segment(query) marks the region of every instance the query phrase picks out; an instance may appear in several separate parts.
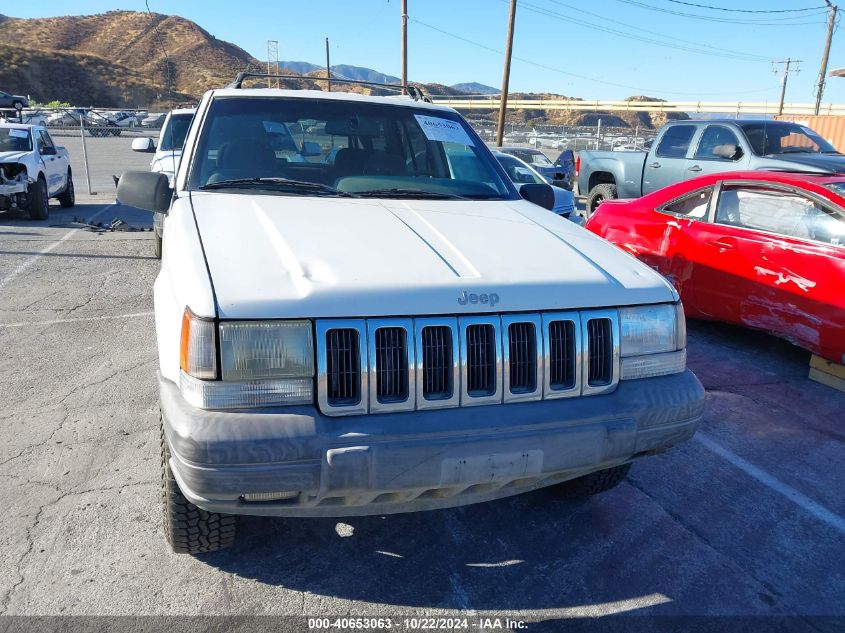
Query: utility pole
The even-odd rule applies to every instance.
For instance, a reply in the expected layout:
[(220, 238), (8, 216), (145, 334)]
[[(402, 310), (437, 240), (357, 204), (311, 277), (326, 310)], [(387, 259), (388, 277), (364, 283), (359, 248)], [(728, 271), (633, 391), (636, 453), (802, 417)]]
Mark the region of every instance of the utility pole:
[[(773, 72), (776, 76), (780, 74), (781, 82), (781, 90), (778, 111), (778, 115), (782, 115), (784, 105), (788, 76), (792, 73), (799, 74), (800, 72), (798, 65), (802, 61), (788, 58), (785, 60), (773, 61)], [(783, 66), (782, 75), (780, 70), (777, 66)]]
[(326, 65), (328, 93), (332, 91), (331, 83), (331, 77), (330, 56), (329, 39), (327, 36), (325, 40), (326, 48)]
[(401, 8), (402, 12), (401, 18), (402, 24), (402, 66), (401, 81), (403, 86), (406, 86), (408, 81), (407, 72), (407, 25), (408, 21), (407, 4), (407, 0), (402, 0), (402, 4)]
[(830, 0), (825, 0), (828, 10), (827, 34), (821, 64), (816, 95), (816, 100), (814, 113), (818, 116), (825, 86), (828, 61), (832, 37), (835, 25), (838, 7), (830, 2)]
[[(267, 40), (267, 75), (278, 74), (279, 70), (278, 65), (279, 60), (278, 53), (278, 40)], [(272, 81), (271, 77), (268, 77), (268, 88), (272, 87)], [(275, 63), (275, 71), (271, 73), (271, 66)], [(278, 79), (276, 79), (277, 85), (276, 87), (279, 87)]]
[(505, 57), (503, 77), (502, 90), (500, 97), (500, 107), (498, 121), (497, 136), (496, 143), (498, 147), (502, 146), (503, 140), (509, 83), (513, 38), (516, 14), (517, 0), (511, 0), (506, 50)]

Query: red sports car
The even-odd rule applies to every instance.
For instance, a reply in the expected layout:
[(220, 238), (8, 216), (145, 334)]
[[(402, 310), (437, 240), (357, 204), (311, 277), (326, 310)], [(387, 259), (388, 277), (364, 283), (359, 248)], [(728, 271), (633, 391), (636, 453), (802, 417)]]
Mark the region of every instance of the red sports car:
[(773, 333), (839, 364), (845, 362), (845, 176), (822, 176), (794, 173), (757, 171), (713, 174), (687, 180), (634, 200), (604, 201), (585, 226), (661, 272), (679, 290), (688, 316), (736, 323)]

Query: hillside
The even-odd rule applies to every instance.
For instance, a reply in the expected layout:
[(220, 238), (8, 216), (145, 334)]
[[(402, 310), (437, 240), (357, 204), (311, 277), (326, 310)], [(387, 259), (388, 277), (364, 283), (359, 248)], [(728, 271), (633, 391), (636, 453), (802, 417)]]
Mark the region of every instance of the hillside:
[(461, 83), (452, 85), (451, 88), (464, 93), (476, 95), (482, 94), (489, 95), (499, 94), (502, 90), (476, 82), (468, 82), (466, 83)]
[[(29, 94), (35, 101), (46, 102), (55, 99), (81, 105), (110, 104), (129, 107), (154, 103), (160, 100), (165, 87), (154, 83), (136, 71), (122, 65), (109, 62), (98, 56), (76, 53), (30, 50), (0, 44), (0, 58), (4, 59), (0, 67), (0, 85), (16, 94)], [(175, 101), (188, 100), (188, 95), (175, 92), (169, 96)]]
[[(58, 99), (80, 103), (99, 103), (108, 94), (112, 100), (107, 105), (134, 105), (160, 93), (162, 101), (178, 101), (201, 95), (205, 90), (227, 84), (241, 70), (261, 68), (261, 64), (241, 48), (216, 38), (194, 23), (181, 17), (125, 11), (111, 11), (103, 14), (36, 19), (22, 19), (0, 16), (0, 28), (4, 42), (14, 42), (20, 49), (15, 55), (17, 69), (0, 68), (5, 85), (28, 93), (38, 100)], [(31, 62), (40, 68), (39, 80), (35, 80), (23, 71)], [(68, 77), (80, 77), (96, 66), (98, 73), (76, 85)], [(53, 51), (61, 62), (53, 67), (43, 63)], [(126, 89), (122, 86), (124, 79), (131, 79)]]

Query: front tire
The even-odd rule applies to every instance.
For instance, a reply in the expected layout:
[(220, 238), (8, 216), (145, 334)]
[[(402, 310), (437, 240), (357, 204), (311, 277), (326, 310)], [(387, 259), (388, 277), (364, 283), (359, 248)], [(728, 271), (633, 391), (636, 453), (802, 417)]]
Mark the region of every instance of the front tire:
[(72, 178), (72, 174), (70, 170), (68, 170), (67, 177), (67, 184), (64, 192), (58, 196), (58, 200), (62, 208), (72, 208), (75, 204), (75, 192)]
[(236, 531), (236, 516), (205, 511), (186, 499), (180, 490), (169, 465), (170, 453), (162, 426), (161, 431), (161, 452), (162, 492), (164, 527), (167, 540), (173, 552), (178, 553), (197, 554), (218, 551), (230, 547), (234, 542)]
[(46, 220), (49, 215), (49, 200), (47, 188), (45, 180), (39, 177), (30, 190), (28, 198), (28, 210), (30, 219), (35, 220)]
[(626, 478), (631, 466), (631, 462), (622, 465), (594, 472), (582, 477), (567, 481), (552, 487), (554, 491), (567, 498), (582, 498), (605, 492), (619, 485)]
[(617, 186), (612, 183), (604, 183), (595, 186), (589, 193), (586, 202), (587, 218), (594, 213), (600, 203), (606, 200), (612, 200), (618, 198)]

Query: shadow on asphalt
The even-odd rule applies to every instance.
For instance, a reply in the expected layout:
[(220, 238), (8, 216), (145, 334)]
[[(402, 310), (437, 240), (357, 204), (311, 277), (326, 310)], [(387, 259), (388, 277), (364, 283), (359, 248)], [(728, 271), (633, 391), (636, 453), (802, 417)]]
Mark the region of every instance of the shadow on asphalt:
[[(576, 574), (561, 584), (568, 566), (584, 571), (586, 558), (605, 559), (603, 551), (614, 537), (612, 526), (626, 522), (625, 514), (633, 509), (626, 503), (616, 509), (595, 499), (579, 502), (563, 501), (550, 490), (542, 490), (507, 499), (459, 508), (419, 513), (366, 517), (294, 519), (242, 517), (236, 546), (230, 551), (198, 557), (214, 567), (267, 584), (349, 600), (417, 607), (499, 610), (549, 609), (642, 597), (640, 587), (629, 587), (631, 591), (599, 587), (603, 584)], [(594, 580), (604, 572), (593, 570)]]
[[(0, 212), (0, 226), (42, 228), (60, 225), (70, 222), (75, 218), (82, 218), (89, 221), (97, 214), (93, 222), (106, 225), (116, 219), (121, 219), (133, 227), (140, 229), (151, 229), (153, 225), (152, 212), (114, 203), (106, 198), (102, 203), (78, 203), (73, 207), (66, 210), (51, 200), (49, 216), (47, 220), (35, 221), (30, 219), (27, 211), (18, 209)], [(37, 233), (7, 232), (16, 235), (40, 235)], [(61, 225), (59, 228), (68, 228)]]

